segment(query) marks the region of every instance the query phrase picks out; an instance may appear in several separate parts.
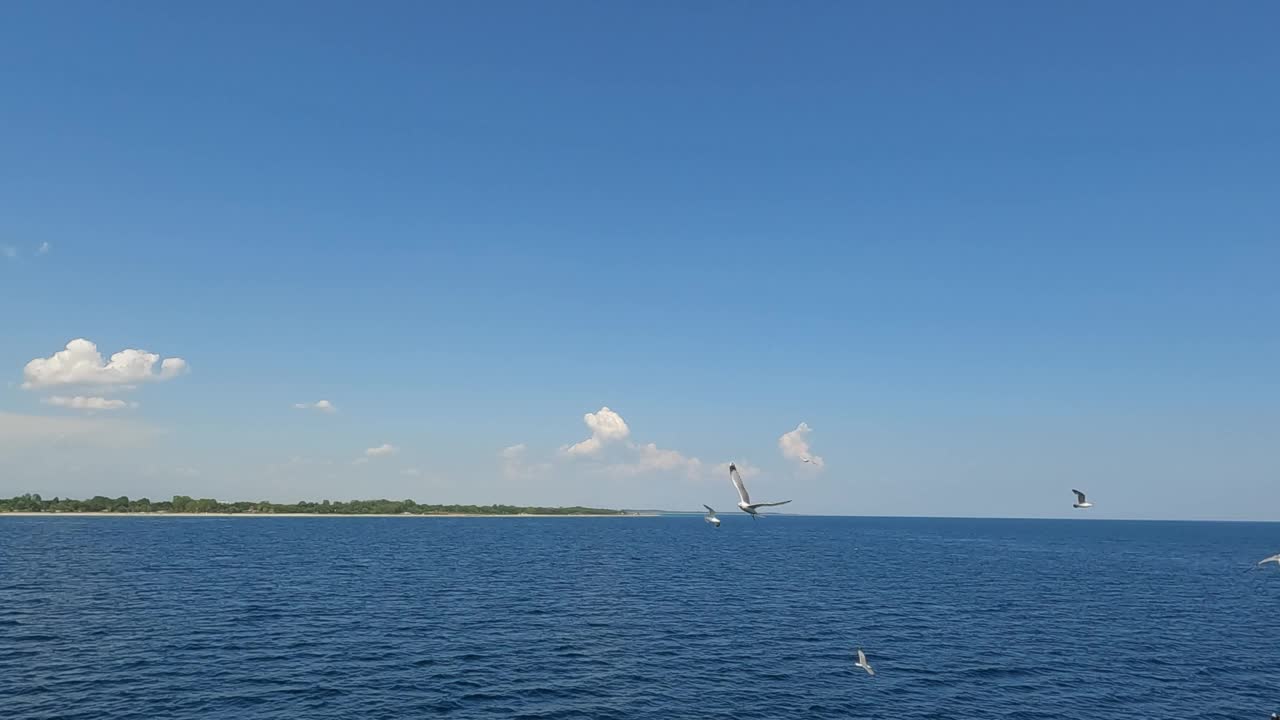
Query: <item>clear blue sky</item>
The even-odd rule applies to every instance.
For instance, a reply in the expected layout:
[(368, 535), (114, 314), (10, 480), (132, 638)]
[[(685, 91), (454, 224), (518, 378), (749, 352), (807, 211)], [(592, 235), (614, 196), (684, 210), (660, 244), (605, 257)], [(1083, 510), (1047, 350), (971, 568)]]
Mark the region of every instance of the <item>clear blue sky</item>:
[[(748, 484), (764, 499), (790, 497), (797, 512), (1051, 516), (1070, 514), (1071, 486), (1090, 491), (1097, 517), (1276, 518), (1280, 509), (1280, 53), (1276, 3), (212, 3), (69, 3), (11, 4), (0, 30), (0, 494), (204, 495), (226, 498), (413, 497), (421, 501), (587, 503), (634, 507), (732, 506), (735, 498), (718, 465), (733, 458), (756, 469)], [(190, 373), (131, 384), (55, 373), (33, 387), (23, 368), (83, 337), (106, 356), (131, 348), (186, 360)], [(604, 437), (591, 453), (565, 449), (592, 436), (582, 416), (605, 405), (624, 418), (630, 434)], [(778, 438), (804, 421), (820, 469), (783, 455)], [(117, 410), (68, 407), (78, 397), (121, 403)], [(294, 408), (326, 398), (338, 412)]]

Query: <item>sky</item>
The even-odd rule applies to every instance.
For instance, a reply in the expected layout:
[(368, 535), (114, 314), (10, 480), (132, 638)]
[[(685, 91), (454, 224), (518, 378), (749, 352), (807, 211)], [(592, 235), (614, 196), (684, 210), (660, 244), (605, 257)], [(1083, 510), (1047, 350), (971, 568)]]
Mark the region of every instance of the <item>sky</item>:
[(1280, 520), (1280, 45), (1274, 41), (1280, 6), (1265, 2), (541, 3), (25, 3), (7, 7), (0, 29), (0, 493), (289, 500), (388, 497), (441, 502), (732, 510), (727, 462), (742, 465), (755, 500), (793, 499), (788, 511), (825, 514), (1071, 517), (1072, 487), (1089, 492), (1094, 517)]

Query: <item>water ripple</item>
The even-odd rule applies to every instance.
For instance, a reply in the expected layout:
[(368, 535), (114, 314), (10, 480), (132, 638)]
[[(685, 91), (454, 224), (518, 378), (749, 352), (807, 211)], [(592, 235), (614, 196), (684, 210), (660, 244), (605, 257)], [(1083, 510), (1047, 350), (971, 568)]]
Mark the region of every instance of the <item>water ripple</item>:
[[(716, 532), (696, 518), (614, 519), (307, 519), (0, 518), (0, 713), (5, 719), (92, 718), (308, 719), (437, 717), (476, 718), (964, 718), (1097, 720), (1148, 717), (1249, 718), (1280, 710), (1280, 628), (1272, 620), (1280, 595), (1280, 573), (1240, 573), (1280, 543), (1273, 525), (776, 517), (764, 524), (731, 518)], [(879, 673), (872, 679), (851, 666), (854, 644), (866, 648)]]

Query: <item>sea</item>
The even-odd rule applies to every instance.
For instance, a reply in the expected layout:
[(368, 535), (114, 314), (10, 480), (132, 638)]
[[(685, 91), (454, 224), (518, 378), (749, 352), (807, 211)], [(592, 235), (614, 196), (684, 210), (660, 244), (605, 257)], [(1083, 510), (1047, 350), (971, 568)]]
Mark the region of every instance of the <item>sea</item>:
[[(591, 518), (328, 518), (0, 517), (0, 718), (7, 720), (306, 720), (434, 718), (623, 719), (924, 718), (1130, 720), (1134, 718), (1264, 720), (1280, 708), (1280, 568), (1254, 568), (1258, 559), (1280, 551), (1280, 524), (1251, 523), (885, 518), (774, 516), (759, 521), (727, 514), (719, 530), (695, 516)], [(857, 648), (863, 648), (876, 674), (853, 667)]]

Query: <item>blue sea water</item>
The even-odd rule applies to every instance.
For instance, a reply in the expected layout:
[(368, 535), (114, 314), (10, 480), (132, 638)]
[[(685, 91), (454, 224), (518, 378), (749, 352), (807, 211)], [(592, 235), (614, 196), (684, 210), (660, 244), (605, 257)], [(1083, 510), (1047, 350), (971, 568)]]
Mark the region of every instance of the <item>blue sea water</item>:
[[(1149, 718), (1266, 718), (1280, 703), (1280, 572), (1245, 569), (1280, 548), (1278, 524), (865, 518), (772, 517), (759, 522), (731, 516), (718, 531), (693, 517), (508, 519), (372, 518), (0, 518), (0, 718), (65, 720), (431, 718), (1061, 718), (1087, 720)], [(863, 646), (878, 673), (874, 678), (851, 666), (856, 645)]]

